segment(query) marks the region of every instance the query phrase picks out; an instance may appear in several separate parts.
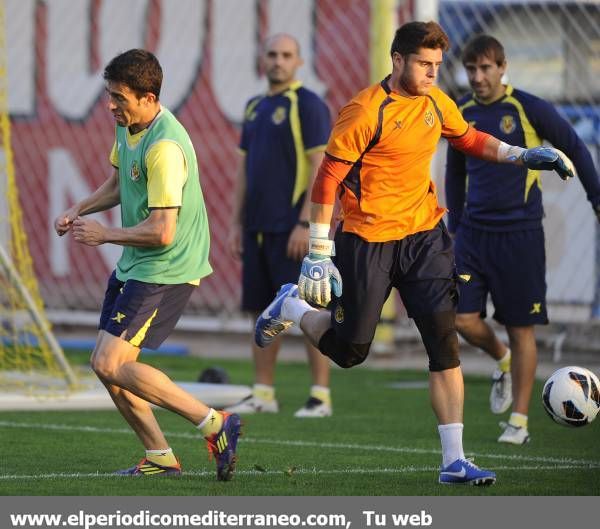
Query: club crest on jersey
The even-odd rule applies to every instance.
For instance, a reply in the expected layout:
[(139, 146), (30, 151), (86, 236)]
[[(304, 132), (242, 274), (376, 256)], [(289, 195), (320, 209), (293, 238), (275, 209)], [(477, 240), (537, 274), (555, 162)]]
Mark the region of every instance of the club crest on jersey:
[(506, 115), (501, 118), (500, 125), (500, 129), (504, 134), (509, 134), (515, 131), (516, 127), (516, 123), (513, 116), (509, 115)]
[(431, 110), (427, 110), (424, 116), (424, 120), (426, 124), (430, 127), (433, 127), (435, 121), (434, 118), (433, 112)]
[(334, 316), (336, 322), (341, 324), (344, 320), (344, 310), (341, 304), (337, 304), (335, 309)]
[(137, 161), (134, 160), (132, 164), (130, 172), (130, 176), (131, 180), (135, 182), (139, 179), (140, 175), (140, 170), (138, 166)]
[(275, 125), (278, 125), (285, 121), (287, 114), (286, 108), (282, 106), (280, 106), (276, 108), (271, 117), (272, 121)]

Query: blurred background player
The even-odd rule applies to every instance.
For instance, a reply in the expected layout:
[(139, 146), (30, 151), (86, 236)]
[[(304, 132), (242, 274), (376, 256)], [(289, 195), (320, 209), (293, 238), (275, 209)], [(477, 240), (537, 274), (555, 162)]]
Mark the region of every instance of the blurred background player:
[[(503, 413), (513, 405), (509, 421), (500, 425), (505, 429), (497, 441), (519, 445), (528, 442), (528, 411), (537, 363), (537, 355), (534, 324), (547, 324), (544, 233), (542, 226), (543, 211), (540, 172), (523, 166), (497, 164), (466, 156), (450, 146), (447, 153), (446, 189), (450, 233), (455, 233), (455, 250), (460, 291), (456, 323), (458, 331), (469, 343), (482, 349), (498, 362), (493, 374), (490, 401), (492, 413)], [(503, 45), (490, 35), (479, 35), (472, 39), (463, 50), (462, 59), (473, 92), (458, 101), (459, 108), (466, 120), (478, 129), (493, 135), (507, 143), (527, 148), (539, 146), (545, 140), (564, 152), (573, 162), (594, 211), (598, 214), (600, 202), (600, 184), (590, 153), (571, 126), (557, 112), (551, 104), (537, 97), (502, 83), (507, 67)], [(485, 319), (488, 292), (495, 307), (494, 318), (507, 328), (509, 347), (500, 341)]]
[[(111, 177), (93, 193), (57, 217), (54, 229), (62, 236), (70, 230), (75, 241), (90, 246), (111, 243), (123, 246), (123, 252), (109, 280), (102, 309), (97, 340), (91, 359), (92, 368), (106, 387), (117, 408), (146, 448), (145, 456), (138, 465), (116, 473), (134, 476), (180, 475), (181, 466), (165, 438), (150, 406), (154, 404), (178, 414), (198, 426), (217, 462), (217, 480), (229, 480), (234, 470), (236, 445), (240, 430), (240, 416), (214, 411), (175, 384), (163, 372), (138, 361), (141, 347), (158, 348), (171, 332), (200, 279), (213, 272), (208, 260), (210, 240), (207, 215), (200, 185), (195, 151), (186, 131), (169, 110), (161, 106), (159, 99), (162, 82), (162, 69), (156, 57), (145, 50), (133, 49), (116, 56), (104, 70), (109, 109), (116, 123), (115, 140), (109, 159), (114, 168)], [(122, 228), (107, 227), (86, 216), (121, 204)]]
[[(268, 92), (250, 99), (246, 106), (240, 144), (240, 157), (232, 223), (229, 234), (229, 247), (234, 258), (242, 260), (242, 308), (255, 316), (271, 301), (280, 285), (297, 280), (301, 262), (308, 250), (309, 228), (309, 201), (307, 197), (322, 159), (331, 124), (329, 111), (323, 100), (296, 80), (296, 71), (303, 64), (297, 39), (287, 34), (277, 34), (265, 40), (262, 57), (262, 65), (268, 81)], [(274, 389), (275, 366), (281, 340), (276, 340), (261, 350), (252, 342), (255, 371), (255, 382), (252, 395), (227, 410), (239, 413), (278, 412), (279, 408)], [(329, 383), (330, 361), (306, 340), (306, 346), (313, 383), (307, 403), (295, 413), (295, 417), (316, 417), (331, 416), (332, 410)]]
[[(504, 143), (469, 126), (452, 100), (434, 84), (443, 56), (449, 45), (448, 37), (437, 23), (410, 22), (397, 29), (391, 48), (392, 73), (382, 81), (362, 91), (343, 108), (333, 129), (311, 196), (309, 253), (303, 261), (298, 286), (286, 283), (256, 322), (255, 339), (261, 347), (268, 346), (276, 336), (296, 323), (319, 349), (342, 367), (349, 368), (362, 363), (368, 355), (382, 307), (392, 288), (397, 288), (408, 313), (417, 325), (429, 358), (431, 404), (437, 418), (442, 450), (442, 467), (439, 474), (439, 483), (489, 485), (496, 481), (495, 473), (478, 467), (465, 458), (462, 444), (464, 391), (455, 326), (455, 313), (457, 292), (452, 241), (442, 220), (445, 210), (439, 207), (430, 172), (431, 161), (440, 138), (444, 136), (456, 147), (478, 157), (494, 161), (556, 168), (564, 179), (573, 176), (569, 161), (552, 149), (525, 150)], [(339, 195), (344, 215), (333, 242), (328, 237), (336, 191)], [(329, 310), (317, 310), (306, 301), (316, 305), (329, 306)]]

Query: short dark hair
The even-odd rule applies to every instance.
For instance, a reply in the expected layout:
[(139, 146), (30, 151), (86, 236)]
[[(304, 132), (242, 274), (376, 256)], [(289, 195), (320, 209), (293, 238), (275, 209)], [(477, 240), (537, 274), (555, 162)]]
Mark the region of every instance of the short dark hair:
[(103, 75), (104, 80), (122, 83), (126, 85), (140, 97), (146, 93), (153, 93), (158, 100), (161, 88), (163, 75), (161, 66), (157, 58), (152, 53), (142, 49), (131, 49), (113, 58), (105, 68)]
[(503, 65), (505, 61), (505, 53), (504, 48), (500, 42), (491, 35), (481, 34), (474, 37), (466, 44), (461, 57), (463, 65), (467, 63), (476, 62), (478, 58), (484, 56), (494, 61), (499, 66)]
[(391, 54), (396, 52), (405, 57), (412, 53), (416, 53), (420, 48), (439, 49), (443, 51), (447, 51), (450, 45), (449, 38), (440, 25), (433, 21), (427, 22), (422, 22), (414, 21), (402, 25), (396, 32), (391, 48)]

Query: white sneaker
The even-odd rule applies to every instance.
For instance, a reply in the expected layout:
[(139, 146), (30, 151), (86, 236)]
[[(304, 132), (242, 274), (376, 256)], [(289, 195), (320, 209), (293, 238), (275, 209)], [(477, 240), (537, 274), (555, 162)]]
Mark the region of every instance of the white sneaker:
[(498, 442), (503, 443), (508, 443), (518, 445), (522, 445), (530, 441), (530, 437), (527, 428), (523, 427), (518, 427), (513, 425), (509, 423), (501, 422), (500, 426), (505, 429), (498, 439)]
[(490, 396), (490, 408), (493, 414), (502, 414), (509, 409), (512, 403), (512, 381), (510, 372), (503, 372), (497, 368), (493, 373), (492, 378), (492, 386)]
[(314, 397), (310, 397), (304, 406), (295, 412), (294, 417), (301, 418), (310, 418), (327, 417), (332, 415), (332, 409), (331, 405), (326, 403), (319, 399)]
[(243, 414), (262, 413), (278, 413), (279, 409), (278, 403), (275, 399), (268, 401), (257, 397), (253, 395), (250, 395), (238, 403), (224, 409), (224, 411), (231, 413)]

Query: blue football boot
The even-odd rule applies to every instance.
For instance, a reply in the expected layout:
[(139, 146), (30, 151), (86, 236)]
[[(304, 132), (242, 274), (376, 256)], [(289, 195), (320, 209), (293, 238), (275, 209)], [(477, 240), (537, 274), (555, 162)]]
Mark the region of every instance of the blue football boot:
[(278, 335), (293, 325), (293, 322), (281, 319), (281, 312), (284, 300), (289, 297), (298, 297), (298, 289), (297, 284), (289, 283), (283, 285), (279, 290), (274, 299), (258, 318), (255, 327), (255, 341), (258, 346), (263, 348), (269, 345), (275, 338)]
[(441, 468), (439, 479), (439, 483), (446, 484), (469, 484), (477, 486), (486, 486), (494, 484), (496, 480), (496, 473), (487, 470), (481, 469), (470, 461), (466, 459), (458, 459), (449, 465)]
[(237, 461), (236, 449), (238, 439), (241, 433), (241, 421), (240, 416), (234, 413), (220, 412), (223, 417), (223, 424), (219, 432), (206, 439), (209, 453), (209, 457), (214, 457), (216, 461), (217, 471), (217, 480), (222, 481), (227, 481), (231, 480)]

